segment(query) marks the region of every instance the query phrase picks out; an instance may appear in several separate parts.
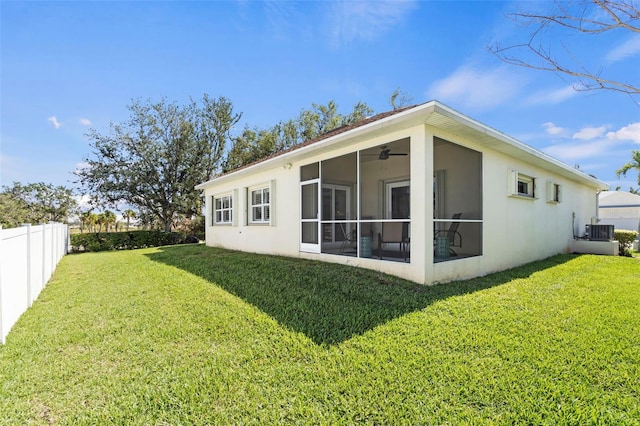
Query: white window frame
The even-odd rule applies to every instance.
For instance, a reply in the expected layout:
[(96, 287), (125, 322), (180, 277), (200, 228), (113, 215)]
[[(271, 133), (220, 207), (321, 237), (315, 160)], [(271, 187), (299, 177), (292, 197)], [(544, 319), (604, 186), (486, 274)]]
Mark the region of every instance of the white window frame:
[[(263, 184), (265, 185), (256, 186), (248, 188), (249, 224), (271, 224), (272, 208), (271, 210), (272, 200), (271, 184)], [(254, 193), (260, 191), (260, 202), (254, 204)], [(256, 219), (256, 209), (259, 209), (260, 213), (260, 218)], [(268, 199), (266, 203), (264, 200), (265, 190), (268, 195)], [(269, 213), (265, 219), (265, 211)]]
[[(509, 170), (509, 195), (513, 197), (528, 199), (535, 200), (538, 194), (536, 185), (537, 183), (537, 178), (514, 170)], [(523, 191), (521, 186), (525, 186), (526, 189)]]
[[(234, 198), (232, 193), (226, 193), (212, 196), (212, 225), (233, 225), (234, 215), (233, 211), (234, 205)], [(218, 201), (220, 201), (220, 206), (218, 206)], [(225, 206), (225, 201), (229, 202)], [(225, 213), (229, 213), (226, 216)]]
[(562, 203), (562, 185), (552, 181), (547, 181), (547, 202), (553, 204)]

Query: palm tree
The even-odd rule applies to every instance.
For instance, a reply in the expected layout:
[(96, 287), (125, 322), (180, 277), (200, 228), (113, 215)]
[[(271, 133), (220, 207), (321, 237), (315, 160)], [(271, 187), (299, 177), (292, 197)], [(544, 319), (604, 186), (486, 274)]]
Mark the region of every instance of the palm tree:
[(135, 219), (137, 216), (136, 212), (130, 209), (126, 209), (122, 214), (122, 216), (127, 222), (127, 228), (126, 226), (127, 231), (129, 230), (130, 222), (131, 219)]
[(638, 183), (640, 186), (640, 150), (632, 150), (632, 161), (623, 165), (623, 166), (616, 171), (618, 179), (621, 175), (626, 177), (626, 173), (630, 170), (634, 170), (638, 172)]
[(98, 233), (102, 232), (102, 228), (105, 223), (105, 220), (104, 213), (101, 213), (96, 215), (96, 218), (95, 225), (99, 226), (97, 231)]
[(81, 227), (81, 231), (82, 233), (85, 227), (89, 231), (87, 232), (91, 232), (95, 226), (99, 222), (99, 218), (97, 214), (96, 214), (91, 211), (87, 211), (80, 215)]
[(112, 212), (108, 210), (105, 211), (99, 215), (101, 220), (101, 224), (105, 224), (105, 232), (109, 232), (109, 225), (114, 224), (116, 224), (115, 223), (117, 219), (116, 215)]
[(80, 214), (80, 229), (81, 233), (84, 232), (85, 227), (87, 228), (90, 233), (91, 229), (90, 228), (92, 220), (91, 215), (94, 214), (90, 211), (88, 211)]

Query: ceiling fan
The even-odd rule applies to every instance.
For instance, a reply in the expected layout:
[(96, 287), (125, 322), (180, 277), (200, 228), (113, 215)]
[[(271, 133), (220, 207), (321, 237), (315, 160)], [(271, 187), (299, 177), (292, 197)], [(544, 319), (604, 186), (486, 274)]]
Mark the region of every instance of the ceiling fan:
[(382, 145), (384, 146), (381, 146), (381, 151), (379, 154), (378, 159), (381, 160), (386, 160), (391, 156), (405, 156), (409, 154), (405, 153), (392, 153), (390, 147), (389, 149), (386, 145)]

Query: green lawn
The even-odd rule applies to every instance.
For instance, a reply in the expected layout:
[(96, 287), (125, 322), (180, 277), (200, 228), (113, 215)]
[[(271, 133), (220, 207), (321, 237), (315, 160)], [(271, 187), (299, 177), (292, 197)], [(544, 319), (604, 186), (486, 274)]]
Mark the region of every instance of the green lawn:
[(640, 424), (640, 260), (631, 258), (562, 255), (487, 277), (432, 287), (419, 286), (372, 271), (297, 259), (252, 255), (196, 245), (66, 256), (36, 303), (19, 321), (0, 350), (0, 424), (124, 424), (128, 425), (255, 424), (550, 424)]

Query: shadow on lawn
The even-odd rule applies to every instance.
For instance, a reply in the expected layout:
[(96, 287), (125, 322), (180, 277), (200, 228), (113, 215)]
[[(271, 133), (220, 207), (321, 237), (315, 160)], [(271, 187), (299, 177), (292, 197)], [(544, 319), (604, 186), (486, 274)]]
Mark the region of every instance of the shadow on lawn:
[(453, 296), (477, 291), (499, 285), (518, 278), (524, 278), (538, 271), (555, 266), (572, 258), (567, 256), (557, 256), (510, 270), (475, 279), (434, 286), (423, 286), (377, 272), (348, 266), (284, 257), (252, 254), (207, 247), (203, 245), (164, 247), (158, 252), (146, 255), (152, 260), (176, 267), (201, 277), (239, 297), (262, 310), (282, 324), (304, 334), (318, 344), (337, 344), (405, 314), (420, 310), (434, 302)]

